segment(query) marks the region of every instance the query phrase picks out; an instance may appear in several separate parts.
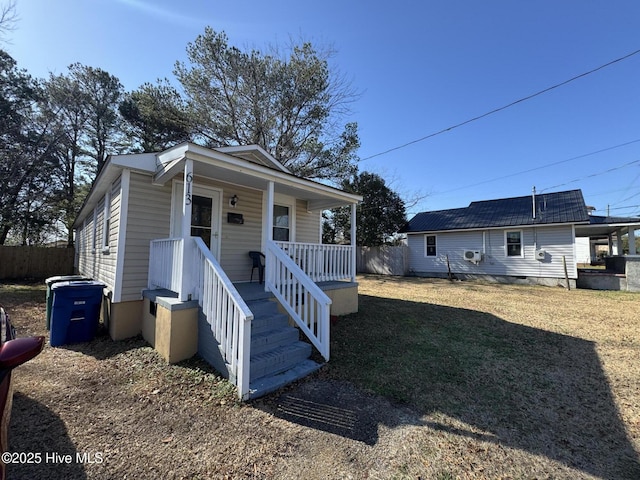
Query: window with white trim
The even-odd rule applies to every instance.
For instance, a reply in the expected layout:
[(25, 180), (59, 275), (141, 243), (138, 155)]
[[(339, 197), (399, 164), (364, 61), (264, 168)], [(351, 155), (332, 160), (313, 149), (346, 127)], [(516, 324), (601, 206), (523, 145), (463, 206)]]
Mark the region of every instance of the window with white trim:
[(505, 231), (505, 238), (506, 256), (511, 257), (523, 257), (522, 238), (522, 230), (514, 230), (512, 231)]
[(436, 235), (425, 235), (425, 256), (429, 257), (430, 256), (436, 256), (436, 254), (437, 248), (436, 250), (437, 244)]
[(102, 253), (109, 253), (109, 247), (110, 225), (110, 213), (111, 201), (110, 203), (111, 192), (107, 191), (105, 194), (105, 200), (103, 214), (103, 222)]
[(97, 244), (97, 208), (94, 208), (93, 212), (92, 237), (92, 253), (95, 253)]
[(282, 205), (274, 205), (273, 218), (273, 241), (280, 241), (289, 242), (291, 237), (290, 232), (290, 207)]

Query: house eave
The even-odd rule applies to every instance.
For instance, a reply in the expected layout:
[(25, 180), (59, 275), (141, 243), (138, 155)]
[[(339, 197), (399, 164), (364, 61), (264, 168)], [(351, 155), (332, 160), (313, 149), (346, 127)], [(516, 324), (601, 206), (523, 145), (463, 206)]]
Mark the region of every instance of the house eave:
[(157, 155), (158, 165), (152, 181), (157, 185), (165, 184), (182, 170), (185, 159), (194, 160), (194, 174), (209, 178), (216, 178), (207, 170), (220, 169), (235, 178), (225, 180), (231, 183), (242, 184), (239, 178), (253, 179), (253, 182), (264, 183), (272, 181), (281, 187), (315, 193), (319, 198), (308, 199), (310, 211), (324, 209), (351, 203), (358, 203), (362, 201), (362, 196), (345, 192), (330, 186), (295, 176), (287, 172), (257, 164), (245, 159), (239, 158), (229, 154), (192, 144), (186, 143), (168, 150)]
[(466, 228), (458, 229), (434, 230), (406, 231), (400, 232), (408, 235), (419, 234), (430, 234), (445, 233), (462, 232), (477, 231), (500, 230), (524, 229), (542, 227), (553, 227), (577, 225), (588, 225), (588, 222), (557, 222), (555, 223), (543, 223), (524, 225), (491, 226), (483, 227)]

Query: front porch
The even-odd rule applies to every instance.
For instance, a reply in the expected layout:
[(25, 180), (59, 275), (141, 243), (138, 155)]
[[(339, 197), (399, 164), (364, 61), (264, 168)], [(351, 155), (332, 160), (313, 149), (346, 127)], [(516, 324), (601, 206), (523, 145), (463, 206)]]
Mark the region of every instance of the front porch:
[[(195, 302), (197, 307), (197, 352), (236, 384), (241, 398), (251, 398), (264, 389), (256, 386), (256, 381), (272, 376), (284, 377), (291, 371), (308, 371), (312, 345), (326, 361), (330, 360), (330, 315), (341, 315), (357, 311), (355, 245), (320, 245), (323, 210), (339, 206), (351, 206), (351, 239), (356, 237), (355, 207), (362, 197), (295, 176), (259, 147), (232, 147), (216, 150), (185, 144), (157, 155), (159, 164), (153, 178), (155, 185), (172, 184), (170, 238), (152, 240), (150, 244), (148, 287), (151, 291), (160, 288), (174, 292), (180, 302)], [(259, 251), (264, 259), (264, 284), (246, 283), (254, 274), (251, 255), (256, 256)], [(299, 335), (304, 335), (306, 342), (298, 342)]]
[(145, 293), (143, 336), (169, 361), (179, 361), (197, 353), (237, 385), (241, 399), (256, 398), (319, 369), (321, 365), (310, 360), (313, 346), (327, 362), (330, 355), (330, 316), (356, 312), (358, 307), (357, 284), (350, 280), (355, 278), (353, 247), (347, 246), (298, 244), (268, 241), (267, 245), (265, 283), (233, 283), (200, 237), (153, 240), (150, 249), (149, 289)]

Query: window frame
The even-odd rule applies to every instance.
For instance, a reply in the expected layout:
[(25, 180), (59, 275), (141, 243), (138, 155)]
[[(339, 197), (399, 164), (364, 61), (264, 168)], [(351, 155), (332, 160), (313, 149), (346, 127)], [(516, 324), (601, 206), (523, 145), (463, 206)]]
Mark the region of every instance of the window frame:
[[(272, 237), (274, 241), (287, 242), (292, 242), (292, 213), (293, 207), (290, 205), (279, 203), (273, 203), (273, 224)], [(287, 227), (277, 226), (276, 223), (276, 215), (275, 211), (276, 207), (287, 208)], [(288, 233), (288, 240), (276, 240), (276, 236), (275, 233), (276, 229), (282, 230), (286, 229)]]
[(98, 231), (97, 228), (97, 206), (93, 211), (92, 232), (92, 251), (91, 249), (92, 254), (96, 254), (97, 244), (97, 235)]
[[(425, 234), (424, 237), (424, 256), (428, 258), (429, 257), (436, 257), (437, 255), (437, 243), (438, 243), (436, 234)], [(430, 237), (432, 237), (434, 241), (434, 244), (432, 245), (433, 249), (433, 253), (429, 255), (429, 250), (430, 246), (428, 242)]]
[(111, 227), (110, 223), (111, 207), (111, 189), (105, 193), (104, 201), (103, 218), (102, 253), (107, 255), (110, 251), (109, 240), (110, 231)]
[[(522, 229), (513, 229), (509, 230), (504, 230), (504, 241), (505, 257), (510, 258), (524, 258), (524, 235)], [(511, 255), (509, 252), (509, 247), (510, 243), (508, 242), (510, 233), (518, 233), (520, 241), (516, 244), (511, 242), (511, 245), (520, 245), (520, 253), (516, 255), (516, 254)]]

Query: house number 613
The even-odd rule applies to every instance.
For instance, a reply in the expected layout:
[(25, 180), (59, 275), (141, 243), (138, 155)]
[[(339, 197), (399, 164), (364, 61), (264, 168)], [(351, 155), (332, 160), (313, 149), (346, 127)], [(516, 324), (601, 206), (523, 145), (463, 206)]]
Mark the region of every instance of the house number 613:
[(192, 202), (191, 187), (193, 179), (193, 174), (189, 171), (186, 175), (186, 186), (185, 197), (186, 205), (190, 205)]

